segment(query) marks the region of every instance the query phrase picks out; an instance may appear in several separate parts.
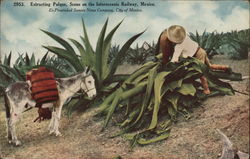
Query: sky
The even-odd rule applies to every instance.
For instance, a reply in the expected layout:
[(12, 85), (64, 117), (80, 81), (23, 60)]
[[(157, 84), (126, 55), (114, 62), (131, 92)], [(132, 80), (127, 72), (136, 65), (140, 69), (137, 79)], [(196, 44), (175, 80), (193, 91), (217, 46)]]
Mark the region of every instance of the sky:
[[(36, 2), (43, 3), (50, 3), (51, 7), (43, 6), (31, 6), (29, 2), (35, 2), (27, 0), (23, 1), (25, 6), (14, 6), (15, 0), (2, 0), (0, 9), (1, 17), (0, 35), (1, 59), (12, 50), (14, 60), (19, 54), (26, 53), (30, 54), (34, 53), (37, 58), (41, 58), (47, 51), (41, 45), (48, 45), (61, 46), (53, 40), (39, 29), (43, 29), (58, 35), (64, 39), (73, 38), (80, 42), (80, 38), (83, 34), (81, 19), (84, 18), (91, 44), (95, 47), (98, 36), (106, 19), (109, 18), (107, 33), (122, 20), (124, 20), (122, 24), (113, 37), (112, 44), (122, 45), (132, 36), (146, 29), (146, 32), (136, 40), (132, 46), (134, 46), (138, 43), (140, 45), (145, 41), (149, 43), (156, 42), (161, 32), (168, 27), (175, 24), (184, 26), (188, 33), (197, 31), (201, 33), (206, 29), (207, 32), (217, 31), (218, 32), (226, 32), (234, 30), (249, 29), (249, 2), (237, 0), (223, 1), (211, 1), (207, 0), (199, 1), (190, 1), (144, 0), (143, 2), (155, 4), (152, 6), (140, 6), (141, 0), (108, 0), (104, 1), (98, 0), (77, 0), (71, 1), (41, 0)], [(56, 8), (63, 9), (64, 7), (51, 6), (53, 2), (67, 3), (67, 9), (86, 9), (87, 7), (93, 9), (113, 9), (115, 12), (49, 12), (49, 8)], [(74, 7), (69, 5), (70, 2), (85, 4), (100, 2), (111, 3), (118, 3), (120, 7), (114, 6), (115, 7), (108, 6), (104, 7), (92, 6)], [(133, 8), (141, 10), (140, 12), (116, 12), (116, 7), (124, 10), (128, 8)], [(137, 3), (138, 7), (133, 7), (121, 6), (121, 2)]]

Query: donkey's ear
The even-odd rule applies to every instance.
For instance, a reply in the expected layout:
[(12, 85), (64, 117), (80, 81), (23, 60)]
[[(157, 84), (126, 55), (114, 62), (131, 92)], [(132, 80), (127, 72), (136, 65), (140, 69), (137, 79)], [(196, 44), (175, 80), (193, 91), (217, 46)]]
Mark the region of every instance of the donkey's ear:
[(87, 72), (87, 67), (86, 65), (83, 72), (86, 74)]
[(86, 67), (85, 68), (85, 72), (86, 74), (90, 74), (90, 67), (88, 66)]

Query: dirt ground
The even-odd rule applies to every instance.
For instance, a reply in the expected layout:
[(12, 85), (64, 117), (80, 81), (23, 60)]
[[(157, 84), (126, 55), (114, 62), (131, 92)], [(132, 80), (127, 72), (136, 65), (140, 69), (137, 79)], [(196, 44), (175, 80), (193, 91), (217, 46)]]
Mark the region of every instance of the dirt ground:
[[(204, 101), (202, 105), (192, 110), (191, 117), (188, 121), (181, 118), (175, 123), (171, 131), (170, 137), (166, 140), (145, 146), (138, 146), (131, 150), (129, 146), (129, 142), (121, 137), (112, 138), (108, 138), (110, 134), (115, 131), (117, 127), (110, 125), (104, 132), (100, 132), (102, 126), (103, 120), (92, 116), (97, 112), (94, 108), (90, 109), (83, 113), (74, 113), (71, 118), (67, 118), (67, 116), (63, 114), (61, 121), (60, 129), (63, 135), (62, 137), (49, 136), (47, 128), (50, 121), (46, 121), (39, 123), (33, 123), (33, 120), (37, 117), (36, 108), (23, 114), (23, 117), (17, 128), (19, 138), (23, 144), (19, 148), (9, 145), (6, 138), (5, 123), (5, 113), (3, 110), (3, 103), (1, 100), (0, 109), (0, 158), (9, 159), (111, 159), (119, 156), (123, 159), (214, 159), (218, 158), (218, 154), (222, 152), (222, 142), (219, 135), (215, 129), (219, 129), (226, 134), (239, 150), (244, 152), (249, 153), (249, 96), (238, 93), (232, 96), (222, 96), (212, 97)], [(249, 60), (236, 61), (227, 59), (223, 56), (218, 56), (213, 59), (213, 63), (227, 64), (231, 66), (235, 72), (240, 72), (244, 76), (249, 76)], [(234, 89), (245, 93), (249, 93), (249, 79), (238, 82), (230, 82)], [(120, 73), (135, 68), (130, 66), (119, 68)]]

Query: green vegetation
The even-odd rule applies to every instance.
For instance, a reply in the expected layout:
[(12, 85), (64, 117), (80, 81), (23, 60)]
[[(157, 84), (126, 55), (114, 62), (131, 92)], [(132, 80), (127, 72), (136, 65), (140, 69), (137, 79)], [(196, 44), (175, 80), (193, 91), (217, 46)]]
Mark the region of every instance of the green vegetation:
[(250, 29), (245, 29), (247, 30), (233, 31), (229, 33), (219, 33), (215, 32), (209, 33), (205, 31), (200, 36), (196, 30), (196, 34), (190, 33), (189, 33), (192, 40), (196, 41), (199, 45), (201, 47), (206, 50), (207, 53), (210, 58), (218, 54), (223, 54), (227, 55), (233, 59), (244, 59), (248, 57), (248, 53), (250, 46)]
[(139, 45), (137, 44), (135, 48), (131, 48), (129, 49), (127, 54), (125, 58), (125, 61), (130, 64), (143, 64), (150, 60), (152, 60), (155, 55), (155, 45), (156, 44), (152, 43), (152, 46), (149, 44), (145, 42), (144, 43), (142, 47), (137, 46)]
[(232, 33), (228, 33), (226, 34), (228, 38), (224, 40), (229, 44), (228, 49), (229, 47), (228, 53), (231, 58), (236, 59), (246, 59), (248, 57), (248, 53), (250, 46), (250, 29), (246, 29), (248, 30), (234, 31), (230, 32)]
[(35, 57), (34, 53), (33, 53), (30, 58), (27, 53), (24, 55), (19, 53), (19, 57), (11, 64), (12, 53), (10, 51), (9, 55), (5, 56), (2, 64), (0, 64), (0, 75), (1, 79), (0, 86), (2, 90), (8, 86), (10, 84), (17, 81), (25, 81), (26, 79), (26, 72), (27, 72), (32, 69), (41, 66), (45, 66), (50, 69), (54, 72), (56, 77), (64, 77), (68, 76), (73, 73), (72, 72), (72, 71), (65, 60), (54, 56), (50, 57), (48, 56), (48, 52), (45, 54), (41, 60), (36, 60)]
[[(114, 75), (116, 70), (118, 66), (124, 58), (128, 49), (129, 49), (131, 44), (141, 35), (145, 32), (144, 31), (140, 33), (135, 35), (126, 41), (122, 47), (116, 47), (113, 51), (111, 47), (111, 42), (114, 35), (117, 30), (123, 21), (119, 22), (106, 36), (106, 31), (108, 24), (108, 18), (105, 22), (101, 30), (97, 41), (95, 51), (93, 48), (89, 40), (86, 27), (83, 19), (82, 18), (83, 36), (80, 36), (82, 42), (79, 42), (73, 39), (69, 38), (69, 39), (76, 47), (78, 52), (75, 51), (71, 45), (67, 41), (56, 35), (47, 31), (41, 30), (61, 45), (64, 48), (60, 48), (55, 46), (42, 46), (49, 51), (55, 54), (60, 58), (64, 59), (69, 65), (71, 69), (75, 73), (84, 71), (84, 69), (86, 66), (90, 67), (95, 78), (97, 92), (98, 96), (96, 99), (97, 100), (106, 94), (113, 91), (114, 88), (128, 76), (120, 75)], [(96, 102), (94, 101), (92, 102), (84, 98), (84, 96), (75, 96), (68, 105), (67, 109), (69, 114), (80, 106), (83, 105), (90, 105)]]
[[(169, 136), (171, 123), (176, 119), (177, 115), (182, 115), (187, 119), (189, 115), (188, 110), (198, 105), (204, 99), (210, 96), (219, 95), (233, 95), (234, 93), (233, 88), (227, 83), (220, 81), (218, 77), (226, 79), (241, 80), (241, 75), (234, 73), (223, 73), (213, 72), (205, 65), (195, 58), (190, 58), (182, 59), (178, 64), (170, 63), (166, 66), (162, 66), (161, 57), (159, 56), (159, 62), (148, 62), (129, 76), (120, 87), (106, 98), (101, 105), (98, 115), (105, 116), (104, 128), (106, 128), (114, 113), (117, 113), (122, 120), (118, 124), (122, 130), (112, 136), (122, 135), (131, 142), (132, 147), (137, 144), (143, 145), (158, 141), (165, 139)], [(205, 96), (202, 91), (201, 84), (195, 81), (204, 74), (208, 80), (210, 88), (212, 92), (209, 96)]]
[(95, 51), (90, 43), (86, 28), (83, 19), (82, 22), (84, 36), (80, 36), (82, 41), (83, 45), (79, 42), (73, 39), (69, 39), (77, 48), (79, 52), (80, 56), (75, 52), (73, 48), (68, 42), (56, 35), (52, 33), (42, 30), (42, 31), (48, 35), (64, 47), (65, 48), (61, 48), (53, 46), (42, 46), (47, 49), (51, 52), (63, 58), (70, 63), (75, 72), (79, 72), (83, 71), (85, 66), (89, 66), (92, 70), (96, 78), (96, 84), (98, 92), (99, 92), (105, 88), (105, 86), (109, 86), (113, 82), (114, 74), (118, 66), (123, 58), (126, 54), (125, 54), (130, 47), (130, 46), (140, 35), (144, 33), (144, 31), (130, 38), (121, 48), (116, 54), (112, 54), (114, 59), (109, 60), (111, 45), (111, 41), (116, 31), (119, 27), (121, 25), (122, 21), (119, 23), (105, 36), (106, 31), (108, 22), (108, 18), (103, 26), (98, 38)]

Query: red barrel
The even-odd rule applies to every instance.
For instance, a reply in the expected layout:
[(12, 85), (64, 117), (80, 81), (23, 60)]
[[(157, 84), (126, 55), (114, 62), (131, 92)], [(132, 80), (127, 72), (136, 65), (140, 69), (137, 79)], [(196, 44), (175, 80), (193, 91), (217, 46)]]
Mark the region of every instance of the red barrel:
[(28, 81), (29, 79), (31, 83), (31, 88), (32, 96), (35, 101), (40, 104), (45, 103), (52, 102), (58, 100), (59, 96), (58, 95), (58, 91), (55, 78), (54, 73), (48, 69), (44, 67), (38, 67), (40, 68), (36, 69), (30, 71), (26, 73), (26, 77)]

